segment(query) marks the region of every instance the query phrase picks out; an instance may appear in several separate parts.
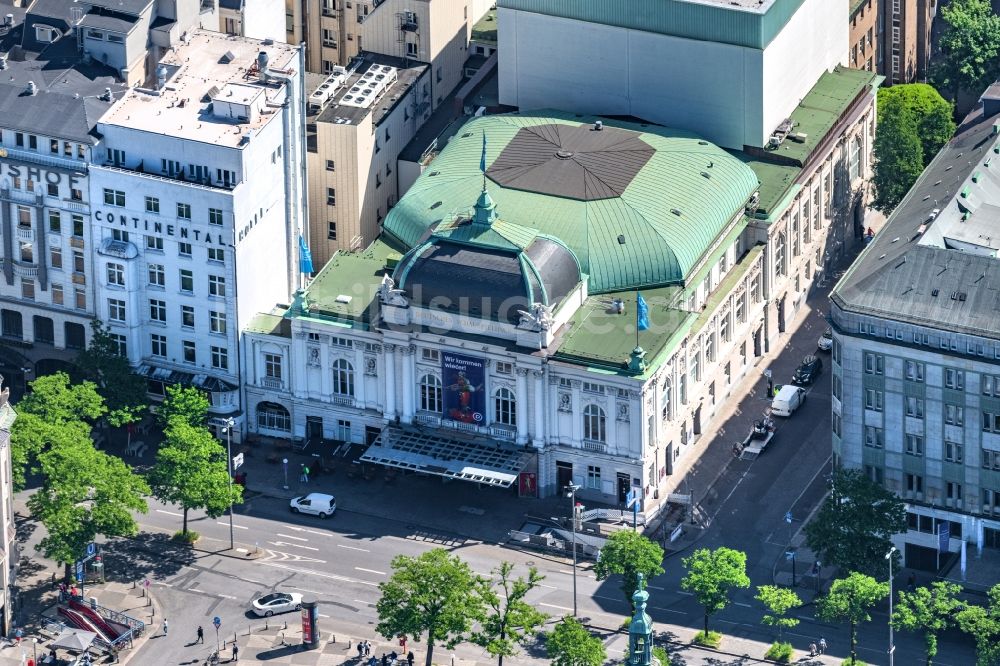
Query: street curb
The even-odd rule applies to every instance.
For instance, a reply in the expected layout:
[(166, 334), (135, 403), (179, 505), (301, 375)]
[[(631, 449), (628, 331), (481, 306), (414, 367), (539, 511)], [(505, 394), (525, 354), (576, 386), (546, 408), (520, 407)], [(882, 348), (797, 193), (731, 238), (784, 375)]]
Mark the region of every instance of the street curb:
[[(741, 664), (746, 662), (746, 660), (751, 660), (757, 663), (768, 664), (777, 664), (781, 666), (787, 666), (789, 662), (779, 662), (763, 658), (759, 658), (753, 657), (748, 654), (737, 654), (737, 653), (709, 647), (692, 642), (684, 642), (660, 639), (658, 643), (679, 647), (705, 651), (720, 655), (737, 658), (741, 660)], [(584, 626), (592, 630), (610, 634), (623, 634), (628, 635), (627, 631), (620, 629), (614, 630), (588, 623), (583, 623)], [(654, 645), (658, 642), (654, 639)]]

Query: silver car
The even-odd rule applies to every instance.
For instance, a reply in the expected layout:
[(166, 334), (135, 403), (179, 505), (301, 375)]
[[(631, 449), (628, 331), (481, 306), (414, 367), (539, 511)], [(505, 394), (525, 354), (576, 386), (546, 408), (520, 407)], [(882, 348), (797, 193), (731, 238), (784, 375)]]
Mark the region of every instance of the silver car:
[(252, 601), (252, 610), (257, 616), (269, 617), (277, 613), (282, 613), (300, 610), (301, 606), (302, 595), (298, 593), (285, 593), (275, 592), (264, 595)]

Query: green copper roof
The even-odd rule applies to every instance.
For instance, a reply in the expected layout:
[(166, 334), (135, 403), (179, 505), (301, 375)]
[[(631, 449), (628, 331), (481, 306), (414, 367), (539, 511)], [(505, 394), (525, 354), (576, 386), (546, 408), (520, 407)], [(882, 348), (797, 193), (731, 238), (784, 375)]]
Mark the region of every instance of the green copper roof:
[(619, 0), (612, 2), (604, 0), (497, 0), (499, 9), (512, 9), (643, 31), (762, 49), (773, 40), (799, 8), (805, 0), (690, 0)]
[[(725, 232), (758, 186), (754, 172), (728, 153), (690, 133), (654, 126), (604, 120), (604, 127), (631, 131), (655, 152), (634, 171), (617, 172), (612, 152), (580, 154), (587, 176), (588, 197), (599, 191), (604, 198), (572, 198), (501, 186), (490, 179), (487, 186), (500, 219), (558, 239), (573, 251), (588, 277), (591, 294), (670, 284), (682, 284), (720, 233)], [(592, 126), (595, 119), (556, 112), (490, 116), (472, 119), (460, 130), (388, 215), (383, 225), (387, 234), (409, 249), (421, 243), (435, 225), (459, 215), (468, 216), (482, 189), (482, 173), (479, 169), (483, 134), (487, 137), (487, 170), (523, 127), (558, 142), (553, 126)], [(511, 170), (509, 153), (504, 167)]]

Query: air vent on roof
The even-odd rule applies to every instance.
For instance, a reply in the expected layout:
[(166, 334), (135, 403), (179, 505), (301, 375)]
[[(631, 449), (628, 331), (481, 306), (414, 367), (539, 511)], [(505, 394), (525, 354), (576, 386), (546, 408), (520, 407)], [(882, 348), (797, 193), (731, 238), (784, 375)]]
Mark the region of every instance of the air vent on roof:
[(931, 294), (933, 297), (937, 297), (939, 293), (939, 289), (936, 288), (932, 290)]
[(220, 59), (220, 62), (224, 64), (228, 64), (232, 62), (236, 59), (236, 55), (231, 51), (226, 51)]
[(26, 93), (31, 96), (35, 95), (37, 92), (37, 85), (33, 81), (29, 81), (26, 88)]
[(677, 216), (681, 216), (683, 214), (682, 213), (679, 209), (675, 208), (672, 208), (670, 212)]
[(956, 291), (951, 294), (951, 300), (957, 300), (961, 302), (966, 301), (967, 297), (967, 292), (962, 292)]
[(346, 295), (341, 294), (336, 297), (335, 302), (343, 304), (349, 304), (352, 300), (352, 296)]
[(626, 241), (626, 240), (624, 235), (618, 235), (617, 240), (619, 244), (624, 245)]

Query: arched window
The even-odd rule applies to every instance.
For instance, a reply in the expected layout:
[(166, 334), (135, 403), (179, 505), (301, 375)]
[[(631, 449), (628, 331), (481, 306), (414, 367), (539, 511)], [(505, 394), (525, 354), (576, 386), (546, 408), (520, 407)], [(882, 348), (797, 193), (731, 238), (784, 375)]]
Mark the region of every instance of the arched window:
[(440, 379), (433, 375), (424, 375), (421, 379), (419, 384), (420, 392), (420, 409), (427, 412), (441, 413), (443, 409), (442, 396), (442, 385)]
[(270, 402), (262, 402), (257, 405), (256, 411), (257, 413), (257, 422), (258, 428), (274, 430), (287, 431), (291, 431), (289, 411), (281, 405)]
[(671, 412), (672, 402), (672, 385), (669, 378), (665, 378), (661, 395), (661, 418), (665, 421), (669, 420), (672, 416)]
[(584, 410), (583, 416), (584, 424), (584, 439), (603, 443), (606, 442), (606, 418), (604, 410), (597, 405), (589, 404)]
[(783, 232), (779, 232), (775, 241), (775, 272), (776, 276), (782, 276), (786, 274), (787, 270), (785, 263), (786, 257), (785, 236)]
[(861, 173), (862, 140), (860, 134), (850, 142), (849, 153), (849, 177), (852, 182), (860, 177)]
[(349, 362), (343, 359), (338, 359), (333, 364), (333, 393), (339, 395), (352, 397), (355, 395), (354, 388), (354, 373), (353, 368)]
[(495, 394), (495, 401), (494, 422), (498, 424), (511, 425), (516, 425), (516, 403), (514, 394), (510, 389), (502, 387), (497, 390)]
[(798, 211), (793, 216), (793, 220), (791, 232), (793, 247), (792, 251), (794, 256), (799, 256), (801, 252), (801, 247), (799, 231), (800, 225), (800, 221)]

